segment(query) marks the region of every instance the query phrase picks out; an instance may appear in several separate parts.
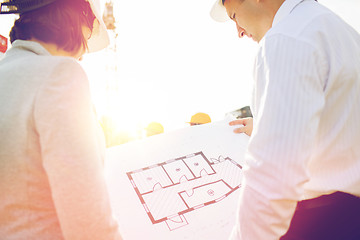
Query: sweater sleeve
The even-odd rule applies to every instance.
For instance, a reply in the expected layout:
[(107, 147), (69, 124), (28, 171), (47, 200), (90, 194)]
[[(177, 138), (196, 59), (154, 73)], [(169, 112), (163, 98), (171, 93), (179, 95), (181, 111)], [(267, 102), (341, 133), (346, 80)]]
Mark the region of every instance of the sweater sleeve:
[(103, 166), (102, 162), (105, 146), (99, 130), (91, 101), (88, 80), (80, 65), (75, 60), (68, 58), (59, 58), (60, 62), (56, 63), (51, 75), (46, 77), (42, 86), (37, 93), (34, 110), (34, 118), (40, 141), (43, 166), (47, 175), (55, 208), (63, 234), (65, 239), (121, 239), (117, 223), (112, 215), (109, 198), (103, 174)]

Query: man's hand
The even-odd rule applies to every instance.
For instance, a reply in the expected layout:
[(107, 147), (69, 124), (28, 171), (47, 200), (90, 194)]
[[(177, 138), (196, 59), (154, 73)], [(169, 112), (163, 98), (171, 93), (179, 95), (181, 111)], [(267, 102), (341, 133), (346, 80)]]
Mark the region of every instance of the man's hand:
[(248, 135), (249, 136), (251, 136), (253, 128), (253, 118), (249, 117), (248, 118), (244, 118), (235, 120), (230, 122), (229, 123), (230, 126), (240, 125), (244, 125), (237, 128), (234, 129), (234, 133), (244, 133)]

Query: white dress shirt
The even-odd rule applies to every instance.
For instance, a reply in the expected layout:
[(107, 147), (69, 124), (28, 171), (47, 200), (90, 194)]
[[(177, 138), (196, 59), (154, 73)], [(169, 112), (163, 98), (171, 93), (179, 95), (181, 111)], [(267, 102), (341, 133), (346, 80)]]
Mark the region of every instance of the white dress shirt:
[(249, 144), (244, 171), (244, 180), (239, 203), (237, 222), (230, 239), (253, 240), (276, 240), (286, 233), (295, 210), (297, 201), (335, 192), (341, 191), (360, 196), (360, 35), (341, 19), (329, 10), (313, 0), (286, 0), (275, 15), (272, 27), (261, 40), (254, 71), (255, 77), (252, 111), (254, 116), (254, 128)]

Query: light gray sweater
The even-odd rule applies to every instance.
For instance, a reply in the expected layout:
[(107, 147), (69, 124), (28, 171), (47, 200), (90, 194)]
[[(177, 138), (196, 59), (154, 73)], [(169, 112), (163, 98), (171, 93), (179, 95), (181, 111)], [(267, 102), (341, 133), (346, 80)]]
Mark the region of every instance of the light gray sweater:
[(112, 215), (103, 173), (103, 161), (105, 146), (103, 136), (93, 111), (87, 76), (74, 58), (53, 56), (36, 42), (16, 40), (0, 62), (0, 239), (52, 239), (121, 239), (117, 224)]

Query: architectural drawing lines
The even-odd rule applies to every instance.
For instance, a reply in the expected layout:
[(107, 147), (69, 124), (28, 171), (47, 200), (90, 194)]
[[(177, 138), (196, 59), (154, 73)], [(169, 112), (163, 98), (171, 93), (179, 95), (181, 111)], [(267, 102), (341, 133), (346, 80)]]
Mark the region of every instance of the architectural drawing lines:
[(221, 156), (209, 159), (201, 152), (196, 152), (188, 155), (132, 171), (126, 173), (129, 179), (152, 224), (165, 222), (171, 231), (183, 226), (189, 224), (184, 215), (197, 209), (215, 204), (223, 200), (236, 190), (240, 188), (241, 184), (242, 166), (230, 158)]

